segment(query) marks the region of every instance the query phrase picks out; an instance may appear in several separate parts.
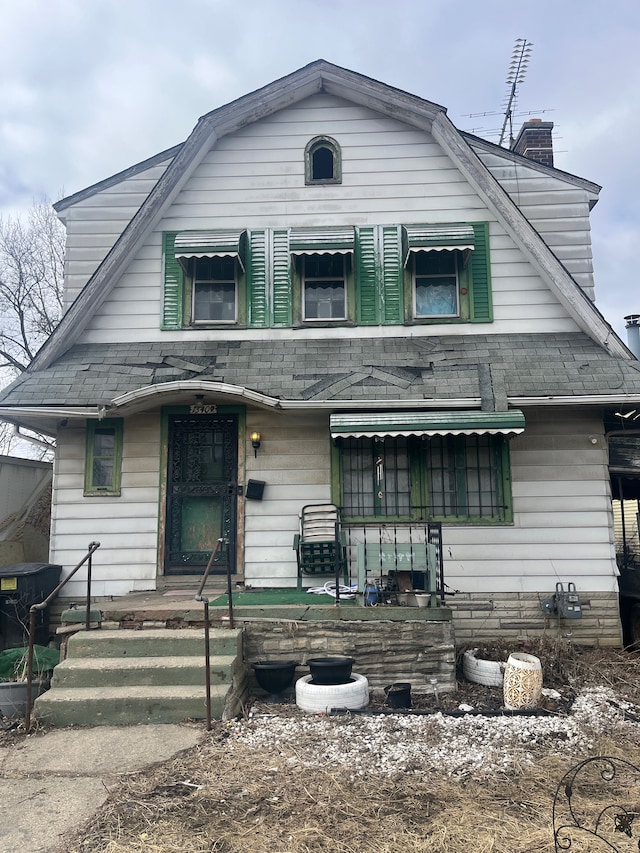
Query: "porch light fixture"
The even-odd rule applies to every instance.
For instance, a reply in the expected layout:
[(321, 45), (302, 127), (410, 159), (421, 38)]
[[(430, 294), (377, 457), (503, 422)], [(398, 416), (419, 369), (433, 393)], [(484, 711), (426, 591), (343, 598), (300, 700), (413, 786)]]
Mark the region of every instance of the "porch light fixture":
[(261, 435), (259, 431), (254, 431), (250, 436), (253, 449), (254, 449), (254, 455), (257, 459), (257, 451), (261, 445)]

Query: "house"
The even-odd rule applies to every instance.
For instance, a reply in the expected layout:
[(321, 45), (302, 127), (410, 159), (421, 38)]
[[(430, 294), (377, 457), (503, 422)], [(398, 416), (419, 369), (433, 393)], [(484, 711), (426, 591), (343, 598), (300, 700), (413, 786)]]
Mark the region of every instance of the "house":
[[(103, 597), (156, 588), (202, 572), (217, 538), (227, 539), (217, 568), (250, 588), (296, 587), (297, 566), (292, 544), (302, 506), (323, 501), (339, 505), (352, 545), (366, 538), (407, 541), (430, 521), (442, 522), (444, 567), (458, 640), (490, 633), (513, 637), (547, 631), (606, 646), (621, 642), (606, 425), (640, 400), (640, 365), (595, 307), (589, 217), (601, 187), (553, 167), (550, 122), (528, 121), (511, 151), (456, 129), (442, 106), (320, 60), (200, 118), (187, 141), (56, 203), (67, 232), (65, 315), (26, 373), (0, 395), (0, 417), (56, 436), (50, 559), (68, 569), (80, 561), (90, 540), (102, 542), (92, 590)], [(565, 619), (547, 601), (573, 584), (579, 597), (581, 618)], [(82, 580), (72, 580), (69, 594), (82, 594)]]

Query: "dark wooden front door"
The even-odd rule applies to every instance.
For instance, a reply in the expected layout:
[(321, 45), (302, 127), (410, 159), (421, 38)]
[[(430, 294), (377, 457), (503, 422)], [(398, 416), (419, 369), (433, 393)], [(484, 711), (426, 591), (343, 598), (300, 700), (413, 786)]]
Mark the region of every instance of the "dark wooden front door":
[(218, 539), (223, 536), (227, 541), (220, 549), (212, 573), (226, 573), (228, 565), (235, 572), (237, 499), (237, 475), (238, 415), (173, 415), (169, 416), (165, 574), (195, 574), (203, 572)]

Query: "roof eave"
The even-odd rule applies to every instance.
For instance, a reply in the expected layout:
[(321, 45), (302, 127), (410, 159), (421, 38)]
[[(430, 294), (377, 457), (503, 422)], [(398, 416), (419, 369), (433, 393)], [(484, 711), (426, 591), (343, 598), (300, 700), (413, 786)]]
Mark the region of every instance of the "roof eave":
[(597, 198), (603, 187), (592, 181), (557, 168), (543, 164), (530, 158), (465, 131), (458, 131), (463, 138), (471, 145), (475, 145), (513, 162), (529, 166), (535, 170), (566, 181), (583, 189)]
[(173, 159), (185, 143), (180, 143), (127, 168), (103, 180), (89, 186), (71, 195), (61, 199), (52, 205), (61, 220), (65, 221), (65, 211), (72, 206), (89, 198), (98, 193), (110, 188), (170, 159)]
[(585, 333), (612, 355), (628, 358), (630, 354), (629, 350), (557, 258), (549, 249), (535, 229), (495, 178), (484, 165), (469, 143), (455, 128), (445, 115), (440, 114), (433, 120), (432, 135), (459, 165), (474, 188), (492, 211), (508, 225), (512, 238), (532, 265), (549, 284), (557, 297)]

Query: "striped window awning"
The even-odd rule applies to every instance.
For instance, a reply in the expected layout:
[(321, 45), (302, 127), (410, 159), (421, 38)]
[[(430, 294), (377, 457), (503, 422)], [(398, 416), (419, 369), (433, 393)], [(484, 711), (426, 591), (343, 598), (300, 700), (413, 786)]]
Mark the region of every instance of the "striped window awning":
[(246, 251), (246, 230), (217, 230), (213, 231), (188, 231), (177, 233), (175, 240), (175, 256), (178, 260), (191, 258), (232, 257), (237, 257), (243, 269)]
[(467, 257), (469, 252), (473, 251), (475, 244), (475, 236), (473, 226), (466, 224), (432, 224), (430, 225), (417, 225), (403, 226), (403, 257), (405, 266), (411, 253), (419, 251), (452, 251), (457, 250), (463, 252)]
[(292, 228), (289, 237), (289, 251), (294, 255), (317, 254), (349, 254), (355, 251), (355, 233), (353, 227), (328, 227), (324, 228)]
[(514, 435), (522, 433), (525, 427), (525, 419), (522, 410), (513, 409), (503, 412), (455, 411), (402, 412), (334, 414), (330, 418), (330, 429), (332, 438), (393, 437), (397, 436), (476, 435), (491, 434)]

